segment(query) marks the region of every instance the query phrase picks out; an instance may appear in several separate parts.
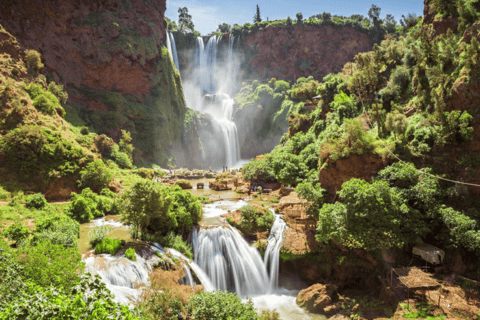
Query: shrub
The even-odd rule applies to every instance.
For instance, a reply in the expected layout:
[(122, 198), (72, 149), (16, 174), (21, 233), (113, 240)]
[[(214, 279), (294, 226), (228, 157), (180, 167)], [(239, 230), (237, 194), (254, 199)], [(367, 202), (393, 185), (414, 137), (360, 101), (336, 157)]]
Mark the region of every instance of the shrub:
[(78, 284), (81, 278), (81, 274), (84, 268), (84, 264), (81, 260), (81, 255), (78, 251), (78, 248), (70, 247), (66, 248), (62, 245), (58, 244), (53, 244), (47, 241), (34, 246), (30, 246), (19, 249), (17, 260), (19, 264), (23, 266), (23, 273), (26, 278), (41, 286), (46, 287), (53, 285), (64, 290), (67, 290)]
[(267, 159), (255, 159), (243, 166), (243, 176), (247, 181), (252, 182), (260, 181), (271, 182), (275, 181), (274, 171), (270, 163)]
[(90, 243), (92, 247), (94, 247), (99, 243), (101, 242), (108, 232), (110, 232), (113, 228), (112, 226), (108, 226), (104, 225), (93, 229), (89, 231)]
[(136, 261), (136, 253), (134, 248), (128, 248), (125, 252), (125, 256), (129, 259), (133, 261)]
[(129, 169), (133, 168), (133, 165), (130, 159), (126, 153), (116, 150), (119, 148), (117, 147), (118, 148), (114, 148), (111, 154), (111, 157), (120, 168), (125, 169)]
[(183, 240), (181, 235), (175, 235), (173, 232), (169, 232), (167, 235), (160, 240), (160, 244), (161, 244), (165, 247), (172, 248), (184, 254), (187, 258), (191, 259), (193, 258), (191, 245), (187, 244), (187, 242)]
[(25, 63), (27, 67), (28, 68), (33, 71), (38, 71), (44, 67), (43, 63), (41, 61), (41, 56), (39, 52), (35, 50), (26, 50), (25, 53)]
[(101, 241), (101, 242), (96, 244), (95, 247), (95, 252), (96, 254), (107, 253), (114, 255), (119, 251), (122, 245), (122, 241), (118, 239), (106, 237), (104, 237)]
[(274, 222), (275, 218), (272, 212), (266, 208), (260, 207), (256, 207), (252, 205), (246, 205), (238, 210), (243, 214), (238, 224), (234, 225), (239, 229), (246, 234), (250, 234), (254, 232), (262, 232), (270, 230), (270, 229)]
[(33, 101), (33, 105), (35, 106), (37, 110), (49, 115), (53, 115), (58, 110), (62, 110), (59, 114), (63, 112), (63, 109), (57, 97), (53, 93), (49, 91), (44, 89), (44, 87), (40, 84), (32, 83), (27, 86), (26, 90), (30, 96)]
[(85, 223), (95, 218), (92, 212), (92, 208), (96, 206), (91, 199), (83, 197), (72, 192), (71, 202), (70, 206), (68, 210), (72, 218), (76, 220), (81, 223)]
[(58, 84), (58, 86), (54, 81), (50, 82), (48, 86), (48, 90), (55, 95), (62, 104), (64, 104), (67, 102), (68, 98), (68, 93), (65, 92), (63, 85)]
[(27, 208), (31, 208), (40, 209), (44, 208), (48, 203), (44, 196), (40, 193), (37, 193), (33, 195), (29, 195), (25, 197), (26, 202), (25, 205)]
[(85, 126), (80, 129), (80, 133), (83, 135), (88, 135), (90, 132), (88, 128), (88, 127)]
[(180, 180), (175, 181), (175, 185), (177, 185), (183, 189), (192, 189), (192, 186), (190, 181), (184, 179), (180, 179)]
[(275, 310), (262, 310), (262, 312), (259, 316), (259, 320), (280, 320), (280, 316), (278, 312)]
[(153, 180), (153, 179), (155, 175), (155, 171), (152, 169), (144, 168), (140, 168), (135, 171), (136, 174), (145, 179)]
[(33, 235), (32, 244), (42, 243), (48, 241), (53, 244), (58, 244), (63, 245), (65, 248), (70, 247), (78, 247), (78, 239), (80, 235), (80, 224), (76, 221), (68, 217), (55, 215), (57, 216), (49, 216), (37, 221)]
[(96, 160), (90, 163), (80, 172), (80, 176), (79, 185), (84, 188), (89, 188), (99, 193), (102, 189), (107, 187), (110, 183), (113, 177), (113, 171), (105, 165), (102, 160)]
[(9, 240), (14, 241), (16, 245), (17, 244), (28, 237), (30, 235), (30, 231), (28, 227), (24, 226), (22, 222), (18, 221), (17, 222), (9, 226), (4, 232), (4, 236), (6, 236)]
[(255, 311), (252, 300), (242, 304), (241, 300), (235, 293), (219, 291), (214, 291), (212, 292), (201, 292), (200, 294), (194, 295), (189, 298), (187, 308), (188, 314), (197, 320), (228, 320), (226, 319), (256, 320), (258, 316)]

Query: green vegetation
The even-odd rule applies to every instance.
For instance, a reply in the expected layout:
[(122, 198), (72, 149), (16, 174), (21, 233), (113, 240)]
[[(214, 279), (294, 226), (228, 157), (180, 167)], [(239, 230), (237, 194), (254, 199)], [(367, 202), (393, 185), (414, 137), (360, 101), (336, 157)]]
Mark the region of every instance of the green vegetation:
[(111, 231), (113, 227), (104, 225), (93, 229), (89, 231), (90, 244), (93, 248), (94, 247), (104, 239), (107, 234)]
[(136, 253), (134, 248), (128, 248), (125, 252), (125, 256), (129, 259), (133, 261), (136, 261)]
[(49, 215), (36, 220), (36, 223), (31, 242), (33, 244), (43, 243), (48, 241), (52, 244), (58, 245), (62, 245), (66, 248), (73, 247), (78, 248), (78, 239), (80, 235), (80, 226), (78, 222), (64, 215)]
[(103, 237), (100, 242), (95, 245), (95, 253), (98, 254), (104, 253), (108, 253), (112, 255), (116, 255), (117, 252), (121, 249), (122, 245), (122, 241), (118, 239), (106, 237)]
[(168, 248), (172, 248), (184, 254), (187, 258), (192, 259), (193, 257), (192, 250), (192, 246), (187, 243), (187, 242), (183, 240), (181, 235), (176, 235), (172, 232), (169, 232), (166, 236), (162, 237), (159, 241), (161, 245)]
[(88, 188), (84, 188), (81, 194), (73, 193), (72, 192), (70, 205), (67, 210), (72, 218), (82, 223), (87, 222), (97, 217), (102, 217), (106, 214), (111, 214), (118, 213), (118, 209), (117, 205), (112, 198), (114, 194), (107, 191), (102, 191), (102, 194), (98, 195)]
[(170, 187), (164, 186), (149, 180), (141, 179), (130, 188), (123, 193), (119, 201), (119, 206), (121, 215), (124, 222), (133, 226), (134, 233), (133, 236), (137, 237), (141, 234), (147, 233), (163, 235), (167, 235), (171, 230), (178, 234), (187, 234), (191, 229), (202, 217), (201, 206), (197, 198), (189, 192), (184, 191), (178, 186)]
[(254, 309), (253, 302), (249, 301), (243, 304), (241, 300), (235, 293), (217, 291), (211, 292), (203, 292), (189, 298), (187, 309), (188, 313), (196, 319), (201, 320), (224, 320), (231, 319), (254, 320), (258, 318), (258, 317)]
[(35, 193), (37, 194), (27, 196), (25, 200), (25, 205), (27, 208), (31, 208), (42, 209), (47, 205), (47, 201), (44, 196), (40, 193)]
[(272, 226), (275, 219), (273, 213), (268, 209), (263, 207), (250, 205), (246, 205), (239, 209), (242, 215), (242, 216), (238, 224), (232, 224), (237, 228), (245, 234), (251, 234), (256, 232), (260, 232), (269, 231)]

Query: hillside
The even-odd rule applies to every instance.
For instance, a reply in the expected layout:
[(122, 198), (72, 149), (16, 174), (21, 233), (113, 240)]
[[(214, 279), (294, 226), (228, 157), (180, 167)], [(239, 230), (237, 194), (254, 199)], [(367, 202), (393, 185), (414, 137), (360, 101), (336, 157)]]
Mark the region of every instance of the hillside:
[[(244, 166), (245, 177), (251, 181), (276, 181), (293, 186), (299, 195), (310, 203), (307, 211), (316, 224), (316, 238), (320, 245), (320, 256), (331, 254), (331, 246), (360, 249), (372, 252), (379, 250), (410, 250), (413, 245), (427, 242), (446, 249), (448, 266), (456, 272), (479, 279), (475, 266), (478, 262), (480, 224), (479, 220), (480, 168), (480, 114), (478, 89), (480, 65), (478, 59), (480, 34), (478, 25), (479, 5), (461, 1), (463, 7), (453, 7), (441, 1), (425, 1), (425, 18), (405, 27), (400, 38), (388, 36), (378, 45), (374, 45), (373, 51), (356, 54), (354, 63), (346, 63), (340, 73), (326, 75), (321, 81), (313, 78), (300, 78), (287, 92), (288, 96), (282, 104), (288, 111), (289, 132), (282, 137), (281, 143), (272, 151)], [(345, 277), (334, 269), (327, 274), (318, 269), (322, 276)], [(313, 269), (312, 258), (303, 260), (305, 270)], [(275, 90), (274, 81), (256, 87), (267, 86)], [(322, 96), (319, 102), (311, 101), (314, 95)], [(319, 257), (317, 262), (327, 259)]]
[(166, 50), (161, 44), (165, 36), (166, 23), (163, 17), (166, 6), (165, 1), (127, 1), (113, 0), (100, 2), (84, 0), (75, 3), (59, 1), (3, 1), (0, 7), (0, 22), (19, 42), (23, 48), (36, 50), (41, 53), (45, 68), (41, 71), (49, 81), (54, 80), (64, 86), (68, 92), (67, 119), (76, 125), (89, 127), (99, 134), (104, 133), (118, 142), (122, 128), (131, 133), (136, 150), (134, 157), (135, 163), (148, 162), (166, 163), (168, 148), (180, 135), (185, 112), (185, 103), (179, 76), (174, 68)]

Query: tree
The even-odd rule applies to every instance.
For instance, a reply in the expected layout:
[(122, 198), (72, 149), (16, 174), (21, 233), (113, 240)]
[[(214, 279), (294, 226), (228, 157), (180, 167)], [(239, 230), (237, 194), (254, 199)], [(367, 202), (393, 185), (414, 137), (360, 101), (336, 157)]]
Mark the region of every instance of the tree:
[(260, 22), (262, 21), (260, 14), (260, 10), (258, 5), (257, 3), (256, 10), (256, 14), (254, 16), (253, 23)]
[(192, 16), (188, 13), (188, 8), (184, 7), (178, 9), (179, 17), (179, 21), (178, 19), (180, 30), (180, 31), (184, 33), (188, 30), (191, 32), (195, 31), (194, 30), (194, 25), (192, 20)]
[(231, 29), (231, 26), (226, 23), (222, 23), (224, 24), (219, 25), (217, 30), (223, 33), (229, 33)]
[(372, 7), (369, 9), (368, 14), (368, 15), (374, 26), (376, 26), (380, 24), (380, 16), (381, 8), (373, 4), (372, 3)]
[(132, 155), (133, 150), (134, 148), (132, 144), (131, 145), (132, 140), (131, 135), (128, 131), (122, 129), (121, 132), (122, 136), (119, 142), (119, 150), (127, 155), (131, 162), (133, 160)]
[(387, 33), (394, 33), (396, 30), (396, 26), (397, 24), (395, 20), (393, 15), (389, 14), (387, 14), (385, 20), (386, 29)]
[(302, 24), (303, 20), (303, 16), (302, 13), (298, 13), (296, 14), (297, 20), (297, 24)]

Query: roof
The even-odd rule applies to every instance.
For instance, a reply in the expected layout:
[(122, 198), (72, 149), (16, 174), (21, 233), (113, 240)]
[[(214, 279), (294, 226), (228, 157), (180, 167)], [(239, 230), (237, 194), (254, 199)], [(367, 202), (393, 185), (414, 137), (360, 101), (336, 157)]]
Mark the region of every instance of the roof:
[(413, 246), (412, 253), (419, 256), (424, 260), (429, 262), (433, 264), (439, 264), (443, 262), (445, 256), (445, 252), (437, 247), (434, 246), (429, 244), (423, 244), (421, 245)]

